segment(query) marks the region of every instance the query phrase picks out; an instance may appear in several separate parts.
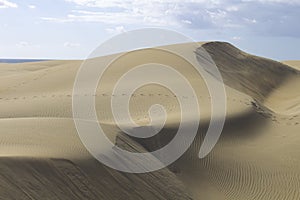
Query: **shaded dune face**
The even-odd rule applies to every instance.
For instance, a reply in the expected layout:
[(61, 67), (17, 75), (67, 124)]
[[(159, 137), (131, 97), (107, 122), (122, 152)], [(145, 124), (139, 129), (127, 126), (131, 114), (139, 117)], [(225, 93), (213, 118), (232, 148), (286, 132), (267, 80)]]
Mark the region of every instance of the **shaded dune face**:
[(225, 84), (231, 87), (247, 94), (259, 100), (263, 100), (265, 98), (275, 89), (292, 76), (296, 76), (299, 75), (299, 72), (282, 63), (248, 54), (240, 50), (228, 43), (218, 42), (212, 42), (201, 45), (210, 55), (222, 74)]
[[(230, 87), (240, 91), (249, 95), (259, 102), (262, 103), (270, 109), (276, 112), (285, 113), (284, 107), (288, 107), (291, 100), (297, 98), (300, 94), (299, 90), (290, 91), (293, 86), (296, 87), (300, 82), (300, 72), (296, 69), (282, 63), (248, 54), (240, 50), (228, 43), (218, 42), (212, 42), (201, 45), (210, 55), (222, 74), (224, 81), (224, 83)], [(290, 84), (285, 89), (281, 87), (288, 83)], [(271, 103), (274, 101), (282, 101), (279, 103)], [(197, 59), (201, 60), (200, 55)], [(274, 92), (277, 94), (273, 97)], [(298, 112), (295, 109), (294, 112)]]
[[(189, 149), (174, 164), (155, 172), (140, 174), (123, 173), (106, 167), (91, 156), (80, 141), (72, 117), (72, 91), (75, 78), (82, 61), (53, 61), (10, 65), (0, 64), (0, 177), (0, 199), (164, 199), (227, 200), (262, 199), (285, 199), (292, 200), (300, 198), (300, 174), (299, 169), (300, 163), (299, 132), (300, 128), (299, 105), (299, 70), (271, 60), (250, 55), (227, 43), (211, 42), (202, 45), (212, 58), (219, 69), (224, 80), (227, 97), (227, 105), (226, 122), (220, 139), (211, 153), (203, 159), (199, 159), (198, 154), (210, 122), (211, 112), (211, 98), (205, 82), (188, 63), (169, 54), (149, 49), (126, 53), (122, 58), (114, 62), (103, 78), (99, 83), (96, 94), (89, 94), (84, 91), (78, 95), (86, 96), (93, 95), (96, 101), (95, 107), (99, 121), (108, 137), (119, 147), (131, 152), (145, 152), (157, 150), (169, 143), (175, 136), (181, 120), (179, 98), (196, 98), (191, 96), (176, 96), (169, 89), (156, 84), (148, 85), (139, 88), (132, 94), (123, 93), (113, 94), (114, 85), (124, 73), (136, 65), (151, 62), (154, 55), (156, 61), (173, 67), (187, 77), (195, 91), (201, 113), (201, 119), (188, 119), (200, 121), (197, 135)], [(165, 109), (167, 117), (165, 127), (155, 136), (145, 139), (129, 137), (118, 128), (111, 110), (111, 99), (131, 95), (129, 106), (131, 117), (138, 127), (131, 127), (137, 131), (150, 126), (149, 108), (154, 104), (161, 104)], [(201, 56), (203, 49), (194, 49), (193, 55), (201, 64), (205, 63)], [(96, 58), (97, 63), (104, 63), (110, 56)], [(173, 85), (179, 87), (177, 80), (170, 76)], [(174, 46), (174, 48), (185, 48), (184, 44)], [(156, 159), (152, 162), (161, 162)]]

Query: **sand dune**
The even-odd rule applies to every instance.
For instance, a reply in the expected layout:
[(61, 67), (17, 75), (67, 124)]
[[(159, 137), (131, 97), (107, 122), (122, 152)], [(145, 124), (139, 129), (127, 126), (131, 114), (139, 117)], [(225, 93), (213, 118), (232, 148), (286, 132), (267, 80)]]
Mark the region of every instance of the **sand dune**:
[[(300, 199), (300, 158), (299, 137), (300, 123), (300, 95), (298, 87), (300, 83), (299, 62), (294, 61), (281, 63), (247, 54), (227, 43), (209, 42), (201, 46), (209, 53), (222, 74), (226, 86), (227, 100), (227, 112), (224, 130), (216, 146), (208, 157), (199, 160), (198, 155), (211, 115), (210, 95), (204, 81), (195, 75), (195, 71), (185, 61), (173, 59), (169, 54), (161, 54), (152, 49), (148, 49), (130, 52), (113, 64), (100, 84), (95, 95), (97, 112), (100, 124), (104, 126), (109, 138), (123, 148), (139, 152), (152, 151), (166, 144), (175, 134), (180, 120), (179, 97), (163, 87), (155, 85), (146, 86), (138, 89), (131, 97), (130, 110), (134, 121), (141, 126), (147, 125), (150, 121), (148, 110), (151, 105), (158, 103), (164, 106), (168, 116), (165, 129), (154, 138), (137, 140), (124, 136), (116, 126), (110, 108), (110, 100), (127, 94), (113, 94), (113, 87), (122, 74), (135, 65), (148, 62), (148, 55), (155, 55), (158, 62), (173, 66), (189, 79), (200, 102), (201, 121), (197, 137), (190, 148), (182, 157), (169, 167), (158, 171), (144, 174), (126, 174), (106, 167), (94, 159), (83, 146), (77, 134), (72, 117), (72, 94), (75, 77), (82, 61), (52, 61), (18, 64), (0, 64), (0, 147), (1, 151), (0, 172), (1, 178), (0, 199), (207, 199), (217, 200), (222, 199)], [(105, 62), (111, 56), (96, 58), (96, 62)], [(185, 48), (185, 45), (178, 45), (173, 48)], [(84, 92), (76, 95), (92, 95)], [(196, 57), (200, 49), (195, 49)], [(178, 84), (174, 79), (174, 85)]]

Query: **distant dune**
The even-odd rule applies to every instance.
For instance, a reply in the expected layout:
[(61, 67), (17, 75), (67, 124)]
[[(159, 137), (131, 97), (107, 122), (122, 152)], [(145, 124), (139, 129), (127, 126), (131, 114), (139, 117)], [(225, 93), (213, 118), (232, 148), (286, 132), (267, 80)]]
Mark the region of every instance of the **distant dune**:
[(1, 59), (0, 57), (0, 63), (24, 63), (33, 62), (37, 62), (48, 61), (45, 59)]
[[(127, 174), (108, 168), (94, 159), (86, 150), (79, 139), (72, 117), (72, 94), (75, 77), (82, 61), (49, 61), (29, 63), (0, 64), (0, 154), (0, 199), (155, 199), (178, 199), (213, 200), (226, 199), (231, 200), (264, 199), (300, 199), (300, 158), (300, 133), (300, 61), (278, 62), (248, 54), (227, 43), (219, 42), (208, 42), (201, 45), (209, 53), (220, 71), (226, 85), (227, 101), (226, 123), (220, 139), (208, 157), (199, 160), (198, 154), (211, 117), (211, 98), (205, 83), (186, 62), (174, 59), (167, 54), (160, 54), (152, 48), (131, 52), (113, 64), (100, 84), (95, 95), (97, 112), (100, 124), (104, 126), (109, 138), (122, 148), (137, 152), (152, 151), (169, 142), (176, 132), (180, 118), (180, 111), (177, 97), (164, 87), (153, 85), (140, 88), (131, 96), (130, 109), (134, 121), (141, 126), (147, 125), (150, 121), (148, 114), (149, 106), (159, 103), (164, 106), (168, 116), (164, 130), (153, 138), (136, 140), (126, 136), (116, 127), (110, 108), (110, 99), (119, 97), (112, 93), (114, 85), (120, 76), (133, 66), (147, 61), (147, 55), (155, 55), (157, 60), (164, 64), (172, 66), (186, 76), (190, 81), (200, 102), (201, 118), (198, 134), (192, 145), (180, 159), (167, 168), (154, 172), (142, 174)], [(112, 57), (107, 56), (94, 59), (101, 63)], [(195, 57), (199, 56), (201, 49), (194, 49)], [(171, 48), (185, 48), (184, 44), (174, 46)], [(177, 80), (172, 80), (176, 86)], [(78, 95), (91, 95), (83, 93)]]

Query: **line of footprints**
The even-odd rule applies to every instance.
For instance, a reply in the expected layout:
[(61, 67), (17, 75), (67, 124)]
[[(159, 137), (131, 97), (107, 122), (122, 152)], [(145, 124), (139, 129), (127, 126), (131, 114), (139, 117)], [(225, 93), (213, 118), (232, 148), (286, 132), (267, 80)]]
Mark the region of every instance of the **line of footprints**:
[[(227, 97), (227, 100), (229, 100), (249, 106), (253, 107), (256, 111), (264, 117), (272, 120), (272, 122), (280, 124), (284, 123), (286, 125), (293, 126), (300, 125), (300, 122), (297, 120), (300, 116), (300, 115), (286, 116), (279, 116), (271, 112), (261, 108), (258, 104), (253, 101), (248, 100), (244, 99), (245, 100), (232, 99)], [(75, 94), (74, 96), (82, 96), (89, 97), (87, 96), (102, 97), (111, 97), (115, 98), (119, 97), (130, 96), (133, 98), (141, 97), (139, 98), (145, 97), (149, 98), (150, 97), (173, 98), (181, 98), (186, 99), (191, 98), (195, 98), (195, 96), (190, 97), (184, 96), (180, 96), (164, 94), (143, 94), (145, 93), (135, 94), (130, 95), (128, 94), (110, 95), (108, 94), (103, 93), (101, 94), (97, 94), (93, 95), (87, 94), (77, 95)], [(0, 102), (13, 101), (32, 100), (36, 99), (36, 100), (40, 99), (53, 98), (72, 98), (73, 96), (72, 94), (52, 94), (50, 95), (36, 95), (32, 96), (16, 97), (0, 97)], [(202, 96), (201, 96), (199, 97), (202, 98), (206, 98)], [(206, 97), (210, 99), (212, 97)]]

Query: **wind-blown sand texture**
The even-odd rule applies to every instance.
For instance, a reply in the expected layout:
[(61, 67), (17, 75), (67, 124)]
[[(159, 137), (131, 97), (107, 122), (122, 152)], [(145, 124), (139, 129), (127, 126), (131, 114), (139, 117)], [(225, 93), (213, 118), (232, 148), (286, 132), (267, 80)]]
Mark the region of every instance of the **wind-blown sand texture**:
[[(213, 151), (205, 159), (199, 159), (198, 155), (210, 118), (210, 97), (205, 84), (186, 63), (168, 59), (168, 55), (157, 56), (158, 60), (174, 67), (188, 77), (195, 89), (201, 107), (201, 121), (198, 134), (193, 144), (183, 156), (169, 167), (156, 172), (141, 174), (129, 174), (116, 171), (101, 164), (90, 155), (79, 140), (72, 117), (72, 91), (75, 78), (82, 61), (51, 61), (17, 64), (0, 64), (0, 187), (0, 199), (152, 199), (200, 199), (211, 200), (227, 199), (232, 200), (273, 199), (300, 199), (300, 134), (300, 82), (299, 61), (281, 63), (247, 54), (227, 43), (217, 42), (209, 42), (202, 45), (212, 57), (219, 69), (226, 85), (227, 99), (227, 112), (225, 126), (221, 137)], [(177, 130), (180, 112), (177, 98), (167, 89), (157, 86), (146, 86), (137, 90), (131, 98), (130, 110), (134, 120), (143, 127), (149, 123), (148, 108), (153, 104), (159, 103), (165, 107), (168, 117), (164, 131), (154, 138), (136, 141), (120, 133), (114, 122), (110, 109), (110, 99), (119, 97), (112, 95), (112, 88), (118, 77), (132, 65), (138, 63), (138, 58), (158, 52), (146, 49), (130, 53), (124, 58), (115, 63), (96, 93), (96, 107), (99, 120), (112, 140), (119, 146), (135, 152), (152, 151), (167, 143)], [(97, 58), (99, 62), (108, 57)], [(179, 44), (176, 48), (185, 48)]]

